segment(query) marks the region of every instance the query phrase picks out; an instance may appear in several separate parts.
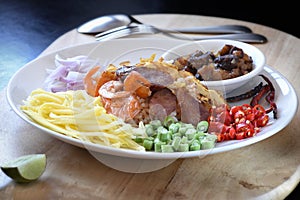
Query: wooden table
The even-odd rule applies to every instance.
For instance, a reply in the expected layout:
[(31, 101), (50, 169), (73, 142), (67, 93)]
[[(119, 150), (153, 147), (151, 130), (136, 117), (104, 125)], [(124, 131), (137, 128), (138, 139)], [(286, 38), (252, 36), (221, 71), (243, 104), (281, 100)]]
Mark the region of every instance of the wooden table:
[[(26, 123), (14, 113), (6, 101), (6, 89), (1, 91), (0, 138), (0, 163), (24, 154), (37, 153), (45, 153), (47, 157), (47, 168), (38, 181), (23, 185), (15, 183), (1, 172), (0, 177), (0, 199), (247, 199), (251, 198), (260, 199), (283, 199), (296, 187), (300, 179), (300, 144), (299, 135), (300, 114), (299, 111), (289, 125), (273, 136), (258, 143), (245, 147), (227, 152), (207, 156), (201, 159), (197, 158), (179, 159), (166, 167), (156, 171), (145, 173), (128, 173), (116, 170), (106, 166), (93, 157), (87, 150), (65, 143), (48, 135)], [(299, 62), (300, 42), (298, 38), (275, 29), (257, 24), (236, 20), (212, 17), (189, 15), (163, 14), (136, 15), (140, 21), (161, 27), (175, 28), (176, 27), (209, 25), (218, 24), (236, 24), (247, 25), (255, 32), (265, 35), (268, 39), (268, 43), (255, 45), (265, 53), (267, 59), (266, 63), (281, 72), (295, 88), (298, 95), (300, 94), (300, 67)], [(57, 38), (41, 55), (70, 46), (95, 41), (92, 36), (78, 34), (74, 29)]]

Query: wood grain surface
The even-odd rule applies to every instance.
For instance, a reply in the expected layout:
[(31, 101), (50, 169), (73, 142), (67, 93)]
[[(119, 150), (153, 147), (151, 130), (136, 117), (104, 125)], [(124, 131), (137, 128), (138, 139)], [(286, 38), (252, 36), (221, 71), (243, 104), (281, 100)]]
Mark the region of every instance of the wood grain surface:
[[(166, 167), (156, 171), (145, 173), (127, 173), (113, 169), (103, 164), (96, 159), (86, 150), (63, 142), (48, 135), (26, 123), (13, 112), (6, 100), (6, 88), (1, 91), (0, 118), (0, 163), (24, 154), (35, 153), (45, 153), (47, 157), (47, 168), (39, 180), (26, 185), (14, 183), (11, 179), (0, 173), (0, 199), (149, 199), (284, 199), (298, 185), (300, 178), (300, 146), (299, 133), (300, 115), (298, 110), (292, 122), (281, 131), (269, 138), (249, 146), (226, 152), (199, 158), (179, 159)], [(165, 14), (135, 15), (139, 20), (152, 25), (171, 28), (223, 24), (237, 24), (246, 25), (251, 28), (254, 32), (265, 35), (268, 39), (267, 43), (254, 45), (264, 52), (266, 56), (266, 64), (273, 67), (286, 77), (296, 90), (298, 96), (300, 92), (300, 59), (299, 55), (300, 49), (300, 40), (293, 36), (272, 28), (248, 22), (222, 18), (191, 15)], [(92, 36), (79, 34), (76, 30), (72, 30), (58, 38), (40, 55), (43, 55), (70, 46), (95, 41)]]

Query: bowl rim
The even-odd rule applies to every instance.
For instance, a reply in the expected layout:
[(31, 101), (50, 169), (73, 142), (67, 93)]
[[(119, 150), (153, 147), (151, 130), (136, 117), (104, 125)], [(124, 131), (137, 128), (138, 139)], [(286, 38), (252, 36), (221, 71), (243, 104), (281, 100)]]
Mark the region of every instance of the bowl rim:
[[(209, 40), (190, 41), (186, 43), (181, 44), (174, 47), (165, 52), (162, 56), (164, 59), (170, 55), (173, 54), (178, 54), (176, 51), (182, 48), (197, 44), (201, 44), (208, 45), (219, 43), (223, 45), (219, 45), (222, 46), (226, 43), (236, 46), (240, 48), (245, 52), (246, 51), (245, 48), (255, 52), (256, 58), (259, 58), (257, 59), (253, 59), (253, 55), (247, 54), (255, 61), (254, 65), (254, 69), (250, 72), (244, 75), (237, 77), (229, 79), (213, 81), (200, 81), (204, 84), (208, 86), (213, 86), (211, 87), (217, 86), (224, 85), (222, 86), (232, 85), (238, 83), (244, 82), (252, 78), (260, 73), (263, 69), (266, 63), (266, 58), (264, 54), (260, 49), (253, 45), (245, 42), (235, 40), (223, 39), (207, 39)], [(214, 50), (218, 52), (219, 49)]]

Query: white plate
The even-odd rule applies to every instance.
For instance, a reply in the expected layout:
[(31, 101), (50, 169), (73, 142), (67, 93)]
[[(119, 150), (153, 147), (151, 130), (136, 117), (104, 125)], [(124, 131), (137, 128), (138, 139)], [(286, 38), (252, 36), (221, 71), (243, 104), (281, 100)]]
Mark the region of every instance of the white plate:
[[(247, 146), (263, 140), (277, 133), (290, 123), (297, 110), (298, 102), (295, 91), (286, 78), (273, 68), (269, 66), (265, 66), (262, 73), (270, 79), (274, 85), (276, 92), (275, 100), (278, 107), (278, 119), (274, 120), (270, 114), (271, 118), (269, 125), (263, 128), (259, 134), (253, 137), (242, 140), (236, 140), (217, 143), (215, 148), (209, 150), (205, 150), (186, 152), (163, 153), (149, 152), (141, 152), (132, 150), (120, 149), (87, 143), (64, 135), (48, 129), (30, 120), (19, 108), (22, 103), (29, 95), (32, 91), (42, 86), (46, 76), (46, 68), (55, 68), (54, 63), (54, 58), (57, 53), (65, 58), (80, 55), (89, 55), (90, 58), (97, 60), (104, 65), (111, 63), (117, 64), (122, 61), (129, 60), (135, 64), (141, 57), (146, 58), (150, 57), (152, 53), (156, 53), (157, 58), (169, 49), (183, 42), (182, 41), (161, 39), (130, 38), (126, 39), (113, 40), (105, 42), (95, 42), (72, 47), (60, 50), (38, 58), (27, 64), (15, 73), (8, 83), (7, 92), (7, 98), (10, 105), (17, 114), (28, 123), (65, 142), (87, 149), (104, 164), (121, 171), (134, 172), (144, 172), (156, 170), (169, 164), (178, 158), (202, 157), (208, 155), (224, 152)], [(230, 95), (240, 94), (256, 86), (262, 77), (256, 77), (248, 84), (243, 86)], [(251, 101), (246, 100), (237, 104)], [(286, 109), (286, 105), (289, 105), (289, 109)]]

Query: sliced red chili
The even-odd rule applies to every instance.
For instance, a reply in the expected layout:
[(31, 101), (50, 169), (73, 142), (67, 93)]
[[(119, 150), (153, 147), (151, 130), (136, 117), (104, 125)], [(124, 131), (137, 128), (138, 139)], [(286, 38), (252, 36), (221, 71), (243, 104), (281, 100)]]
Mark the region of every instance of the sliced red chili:
[(236, 133), (236, 139), (239, 140), (240, 140), (245, 138), (244, 133), (245, 132), (238, 132), (240, 133)]
[(209, 132), (217, 135), (217, 141), (219, 142), (227, 140), (231, 140), (236, 139), (238, 140), (253, 136), (259, 132), (260, 132), (260, 127), (266, 126), (269, 121), (269, 117), (264, 107), (258, 104), (252, 107), (250, 104), (245, 104), (238, 106), (233, 106), (229, 109), (227, 106), (223, 106), (215, 107), (211, 110), (211, 115), (209, 118), (210, 127), (209, 125)]
[(260, 117), (266, 114), (266, 112), (263, 106), (262, 106), (258, 104), (254, 106), (253, 109), (254, 113), (256, 118)]
[(242, 110), (241, 106), (232, 106), (229, 113), (230, 113), (231, 116), (234, 116), (236, 112), (240, 111), (241, 110)]
[(245, 134), (245, 137), (251, 137), (255, 134), (255, 130), (253, 128), (249, 128), (249, 130), (248, 128)]
[(240, 110), (238, 110), (234, 115), (234, 120), (243, 118), (244, 116), (245, 118), (245, 114), (244, 111)]
[(256, 117), (254, 113), (253, 112), (248, 114), (247, 113), (246, 119), (250, 121), (251, 121), (255, 120), (255, 116)]
[(264, 116), (260, 116), (260, 117), (256, 119), (256, 126), (258, 127), (262, 127), (266, 126), (269, 121), (269, 116), (267, 115), (262, 115)]
[(236, 131), (234, 127), (231, 127), (229, 130), (228, 135), (230, 139), (235, 139), (236, 135)]
[(248, 129), (250, 128), (249, 124), (245, 123), (238, 123), (236, 126), (236, 131), (237, 133), (244, 132)]
[(247, 114), (250, 112), (252, 112), (252, 107), (248, 104), (243, 104), (242, 107), (243, 111)]
[(218, 134), (217, 135), (217, 141), (220, 142), (224, 141), (225, 139), (225, 138), (224, 134), (220, 133)]
[(250, 137), (254, 135), (254, 128), (252, 124), (250, 123), (240, 123), (236, 125), (236, 135), (243, 133), (244, 137)]

